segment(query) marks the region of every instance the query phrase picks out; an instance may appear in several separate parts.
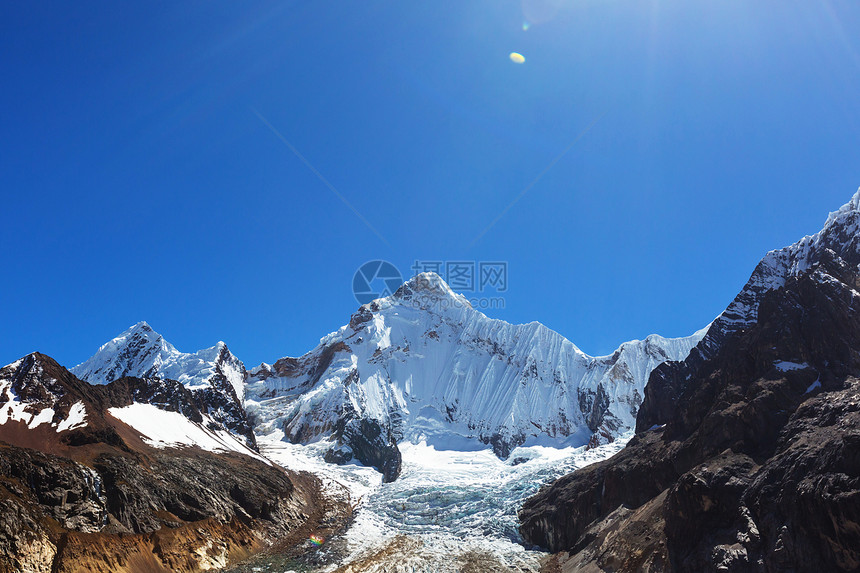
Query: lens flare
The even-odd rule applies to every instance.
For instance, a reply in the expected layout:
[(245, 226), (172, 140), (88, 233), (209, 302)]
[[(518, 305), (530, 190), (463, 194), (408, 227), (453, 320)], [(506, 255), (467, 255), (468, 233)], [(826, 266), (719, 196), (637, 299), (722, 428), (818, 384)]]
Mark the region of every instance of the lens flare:
[(515, 63), (519, 64), (523, 64), (525, 61), (525, 57), (519, 53), (515, 52), (511, 52), (509, 56), (510, 60)]
[(523, 31), (527, 31), (529, 29), (530, 25), (530, 24), (528, 21), (524, 21), (522, 25), (522, 29)]

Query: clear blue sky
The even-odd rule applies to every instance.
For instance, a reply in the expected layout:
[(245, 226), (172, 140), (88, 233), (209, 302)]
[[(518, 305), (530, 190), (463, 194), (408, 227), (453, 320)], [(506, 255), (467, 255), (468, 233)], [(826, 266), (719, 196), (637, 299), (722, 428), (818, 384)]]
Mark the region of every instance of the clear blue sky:
[[(0, 363), (39, 349), (72, 366), (131, 324), (144, 319), (182, 350), (193, 351), (222, 339), (249, 365), (305, 352), (355, 312), (351, 283), (355, 268), (369, 259), (387, 259), (406, 272), (414, 260), (508, 260), (510, 280), (505, 309), (487, 313), (512, 322), (541, 321), (592, 354), (611, 352), (622, 341), (656, 332), (671, 336), (687, 335), (712, 320), (740, 289), (763, 254), (820, 229), (828, 213), (847, 201), (860, 184), (860, 5), (853, 1), (699, 0), (525, 0), (532, 24), (526, 31), (521, 0), (426, 2), (316, 0), (312, 2), (5, 2), (0, 9), (0, 185), (3, 217), (0, 226)], [(265, 117), (385, 238), (383, 243), (252, 111)], [(596, 118), (598, 122), (474, 245), (473, 240)], [(508, 59), (513, 50), (526, 56), (524, 65)]]

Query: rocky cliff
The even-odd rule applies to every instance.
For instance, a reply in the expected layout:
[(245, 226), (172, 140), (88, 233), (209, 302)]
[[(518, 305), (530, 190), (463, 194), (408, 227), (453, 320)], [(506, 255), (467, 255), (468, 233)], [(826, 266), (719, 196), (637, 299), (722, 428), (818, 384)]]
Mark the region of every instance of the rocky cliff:
[(564, 571), (851, 571), (860, 570), (860, 351), (860, 224), (860, 193), (830, 217), (821, 232), (764, 258), (747, 285), (685, 361), (661, 365), (651, 375), (638, 417), (636, 434), (624, 450), (612, 458), (563, 477), (526, 502), (520, 514), (524, 539), (559, 553), (552, 566)]

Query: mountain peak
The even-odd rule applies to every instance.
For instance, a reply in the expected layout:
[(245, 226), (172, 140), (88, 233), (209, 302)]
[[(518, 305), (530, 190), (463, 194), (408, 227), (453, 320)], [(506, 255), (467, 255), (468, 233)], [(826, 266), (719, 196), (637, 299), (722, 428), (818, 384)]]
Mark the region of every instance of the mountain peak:
[(860, 189), (859, 187), (853, 196), (850, 202), (846, 206), (850, 205), (852, 209), (860, 211)]
[(836, 211), (830, 213), (822, 229), (813, 235), (804, 237), (790, 246), (768, 253), (762, 262), (772, 269), (775, 269), (782, 280), (775, 286), (781, 286), (785, 278), (814, 270), (833, 256), (850, 265), (856, 265), (860, 260), (860, 207), (860, 190), (858, 190), (848, 202)]
[(113, 347), (117, 347), (135, 343), (141, 343), (144, 341), (151, 344), (162, 343), (172, 350), (173, 347), (168, 342), (145, 321), (141, 321), (131, 326), (104, 345), (100, 349)]
[(434, 272), (424, 272), (416, 275), (404, 283), (414, 289), (435, 290), (449, 292), (453, 292), (441, 276)]
[(43, 410), (41, 415), (27, 421), (31, 428), (44, 422), (50, 422), (53, 418), (57, 403), (63, 396), (73, 396), (79, 399), (86, 393), (87, 384), (79, 380), (50, 356), (34, 351), (10, 364), (0, 367), (0, 402), (5, 402), (0, 413), (0, 426), (10, 418), (27, 419), (27, 410), (32, 414)]
[(428, 299), (428, 302), (437, 301), (447, 299), (452, 299), (464, 306), (471, 306), (466, 298), (452, 290), (448, 284), (437, 274), (433, 272), (425, 272), (416, 275), (407, 281), (389, 298), (393, 301), (400, 300), (409, 300), (415, 297), (423, 299)]
[(156, 338), (160, 336), (146, 321), (140, 321), (131, 326), (117, 336), (115, 339), (136, 335), (140, 336), (144, 336), (148, 338)]
[(34, 369), (43, 371), (46, 366), (52, 371), (62, 368), (53, 358), (37, 351), (30, 353), (15, 361), (0, 368), (0, 370), (17, 370), (22, 367), (24, 372), (28, 372)]
[(742, 328), (748, 327), (757, 321), (758, 305), (764, 293), (783, 287), (789, 279), (807, 274), (820, 276), (819, 280), (837, 280), (842, 273), (841, 268), (853, 268), (860, 264), (860, 189), (848, 202), (836, 211), (830, 213), (822, 229), (813, 235), (806, 236), (790, 246), (771, 251), (762, 259), (742, 291), (718, 318), (719, 329), (724, 334)]
[(842, 219), (847, 215), (860, 212), (860, 188), (852, 197), (851, 200), (836, 211), (830, 213), (824, 227), (824, 231), (831, 226), (838, 221)]

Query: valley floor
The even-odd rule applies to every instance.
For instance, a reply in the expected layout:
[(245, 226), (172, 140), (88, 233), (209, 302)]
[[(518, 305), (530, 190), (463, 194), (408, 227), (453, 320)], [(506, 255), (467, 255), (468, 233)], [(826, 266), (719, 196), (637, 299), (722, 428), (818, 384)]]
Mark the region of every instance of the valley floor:
[(323, 461), (323, 454), (331, 444), (294, 445), (281, 440), (282, 436), (276, 433), (258, 438), (261, 451), (272, 460), (292, 470), (311, 472), (321, 478), (329, 495), (352, 503), (356, 508), (352, 522), (344, 532), (326, 540), (318, 547), (309, 539), (301, 556), (265, 555), (231, 569), (233, 573), (272, 573), (305, 572), (324, 573), (425, 571), (429, 573), (494, 571), (537, 572), (546, 553), (524, 548), (518, 532), (517, 512), (523, 501), (545, 484), (576, 469), (609, 457), (621, 449), (631, 436), (626, 434), (614, 443), (593, 449), (532, 447), (515, 449), (507, 461), (500, 460), (489, 450), (470, 451), (441, 451), (425, 444), (402, 443), (403, 471), (397, 482), (383, 484), (379, 473), (373, 469), (355, 465), (336, 466)]

